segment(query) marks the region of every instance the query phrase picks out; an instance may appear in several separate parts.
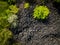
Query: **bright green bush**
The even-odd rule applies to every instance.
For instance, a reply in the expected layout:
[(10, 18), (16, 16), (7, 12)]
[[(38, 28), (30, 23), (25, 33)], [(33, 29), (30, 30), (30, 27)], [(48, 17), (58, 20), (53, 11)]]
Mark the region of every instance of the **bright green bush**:
[(15, 6), (17, 5), (10, 5), (6, 11), (5, 9), (5, 12), (7, 15), (10, 14), (8, 15), (15, 14), (19, 11), (18, 10), (20, 9)]
[(18, 12), (19, 8), (16, 7), (16, 5), (10, 5), (6, 11), (4, 11), (8, 14), (12, 14), (10, 13), (15, 14)]
[[(16, 24), (15, 25), (17, 18), (16, 12), (17, 14), (18, 10), (19, 9), (15, 6), (17, 5), (10, 5), (5, 1), (7, 0), (3, 1), (5, 0), (0, 0), (0, 45), (9, 45), (10, 42), (9, 41), (10, 37), (11, 39), (12, 37), (13, 36), (11, 31), (8, 29), (11, 24), (15, 26)], [(9, 0), (11, 1), (13, 0)]]
[(17, 20), (18, 18), (16, 14), (18, 11), (19, 9), (15, 6), (17, 5), (13, 5), (9, 6), (9, 9), (5, 11), (9, 14), (11, 14), (7, 17), (9, 18), (7, 19), (10, 24), (12, 24), (12, 25), (14, 28), (17, 24)]
[(5, 28), (4, 29), (0, 29), (0, 45), (9, 45), (9, 40), (8, 39), (12, 38), (13, 34), (12, 36), (12, 32)]
[(8, 7), (8, 3), (4, 1), (0, 1), (0, 29), (6, 27), (10, 26), (9, 25), (9, 23), (7, 21), (7, 14), (6, 16), (5, 11)]
[(25, 3), (24, 6), (24, 8), (27, 8), (25, 9), (29, 8), (30, 4), (29, 6), (29, 3)]
[(16, 14), (18, 11), (18, 7), (17, 9), (16, 5), (11, 5), (10, 7), (9, 5), (10, 12)]
[[(0, 13), (0, 27), (4, 28), (5, 27), (9, 27), (11, 23), (17, 25), (15, 24), (17, 17), (17, 15), (15, 15), (18, 11), (18, 7), (17, 9), (16, 5), (12, 5), (10, 6), (9, 7), (9, 8), (1, 12)], [(12, 23), (13, 22), (15, 23)]]
[(17, 19), (18, 19), (17, 15), (12, 14), (11, 17), (10, 15), (8, 19), (7, 19), (9, 23), (11, 23), (15, 21)]
[(48, 8), (45, 6), (36, 6), (34, 10), (33, 17), (37, 19), (46, 19), (48, 16), (50, 12)]
[(3, 17), (2, 15), (0, 18), (0, 28), (4, 28), (9, 27), (10, 24), (9, 23), (7, 20), (7, 16)]
[(17, 15), (12, 14), (11, 17), (10, 15), (8, 19), (7, 19), (10, 24), (13, 24), (10, 26), (15, 27), (17, 26), (17, 19), (18, 19)]
[(4, 28), (9, 27), (10, 24), (9, 23), (7, 19), (8, 19), (8, 14), (7, 16), (4, 10), (2, 13), (0, 11), (0, 28)]

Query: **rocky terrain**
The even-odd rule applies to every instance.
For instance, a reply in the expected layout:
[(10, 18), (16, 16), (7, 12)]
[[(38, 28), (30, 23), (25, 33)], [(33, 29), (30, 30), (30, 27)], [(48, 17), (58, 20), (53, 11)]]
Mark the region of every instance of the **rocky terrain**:
[[(14, 33), (14, 40), (15, 40), (21, 43), (21, 45), (60, 45), (60, 15), (59, 11), (60, 11), (58, 7), (59, 7), (59, 5), (51, 2), (52, 1), (48, 2), (45, 4), (50, 10), (50, 13), (48, 19), (44, 20), (43, 21), (34, 19), (32, 15), (33, 15), (33, 10), (36, 4), (35, 3), (29, 6), (31, 7), (28, 9), (24, 9), (24, 8), (18, 12), (18, 22), (19, 20), (18, 25), (15, 29), (13, 28), (11, 28), (15, 30), (11, 31)], [(20, 2), (19, 6), (21, 4)]]

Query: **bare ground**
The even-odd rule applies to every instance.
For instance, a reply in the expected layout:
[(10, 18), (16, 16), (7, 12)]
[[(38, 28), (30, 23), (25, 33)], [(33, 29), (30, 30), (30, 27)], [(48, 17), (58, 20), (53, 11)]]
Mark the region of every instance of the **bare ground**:
[(35, 6), (35, 4), (31, 5), (29, 9), (21, 9), (23, 10), (19, 11), (18, 16), (19, 19), (17, 20), (19, 21), (18, 24), (17, 28), (14, 29), (13, 32), (15, 34), (14, 39), (20, 42), (21, 43), (23, 44), (21, 45), (60, 45), (60, 15), (58, 9), (56, 8), (57, 6), (57, 4), (55, 8), (55, 5), (53, 3), (49, 2), (45, 5), (48, 6), (49, 10), (50, 8), (50, 13), (48, 19), (47, 19), (43, 21), (34, 19), (32, 15), (33, 15), (33, 10)]

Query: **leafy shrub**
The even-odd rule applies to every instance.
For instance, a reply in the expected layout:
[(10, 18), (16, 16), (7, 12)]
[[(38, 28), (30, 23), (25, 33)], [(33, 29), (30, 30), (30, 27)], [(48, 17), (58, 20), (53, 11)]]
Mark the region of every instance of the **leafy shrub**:
[(16, 14), (15, 16), (14, 14), (8, 17), (10, 18), (7, 19), (9, 23), (12, 23), (13, 22), (18, 18)]
[(16, 14), (18, 11), (18, 7), (17, 9), (16, 5), (12, 5), (8, 7), (10, 8), (7, 10), (6, 9), (7, 14), (10, 14), (7, 20), (8, 20), (9, 23), (13, 25), (11, 26), (15, 27), (17, 24), (17, 20), (18, 18)]
[(7, 20), (7, 16), (3, 17), (2, 15), (0, 18), (0, 28), (4, 28), (9, 27), (10, 24), (9, 23)]
[(7, 19), (10, 24), (13, 24), (10, 26), (15, 27), (17, 26), (17, 19), (18, 19), (17, 15), (12, 14), (12, 15), (7, 18), (9, 19)]
[(7, 19), (8, 19), (8, 14), (7, 16), (4, 10), (2, 13), (0, 11), (0, 28), (4, 28), (9, 27), (10, 24), (9, 23)]
[[(16, 5), (12, 5), (8, 6), (10, 5), (6, 2), (6, 0), (5, 1), (3, 0), (4, 1), (0, 0), (0, 45), (9, 45), (9, 39), (13, 37), (11, 36), (13, 36), (11, 31), (8, 31), (10, 30), (6, 28), (8, 27), (12, 24), (11, 23), (14, 25), (17, 25), (12, 23), (14, 22), (15, 24), (17, 17), (16, 13), (18, 12), (18, 7), (17, 9)], [(9, 0), (11, 1), (13, 0)]]
[(0, 45), (10, 45), (7, 43), (9, 43), (8, 39), (12, 38), (13, 34), (12, 36), (12, 32), (5, 28), (4, 29), (0, 29)]
[(25, 3), (24, 6), (24, 8), (29, 8), (29, 3)]
[(7, 20), (7, 14), (6, 16), (5, 11), (8, 7), (8, 3), (3, 1), (0, 1), (0, 29), (3, 28), (8, 27), (10, 25)]
[(46, 19), (48, 16), (50, 12), (48, 8), (45, 6), (36, 6), (34, 10), (33, 17), (37, 19)]
[[(15, 20), (18, 17), (15, 15), (18, 12), (18, 9), (14, 5), (13, 8), (9, 7), (10, 8), (2, 12), (0, 15), (0, 25), (1, 27), (9, 27), (11, 22), (12, 23), (14, 19)], [(10, 20), (10, 19), (12, 19)], [(13, 9), (14, 8), (14, 9)], [(16, 8), (16, 9), (15, 8)], [(15, 10), (14, 10), (15, 9)]]
[[(18, 11), (18, 7), (17, 9), (16, 5), (12, 5), (10, 6), (9, 7), (9, 8), (1, 12), (0, 13), (0, 27), (4, 28), (5, 27), (9, 27), (10, 25), (13, 21), (14, 19), (16, 23), (17, 16), (15, 15)], [(10, 19), (11, 19), (11, 20), (10, 21)]]
[(10, 5), (6, 11), (5, 9), (5, 13), (8, 15), (15, 14), (18, 12), (19, 8), (16, 7), (16, 5)]
[(1, 13), (8, 8), (8, 3), (3, 1), (0, 1), (0, 13)]
[(18, 11), (18, 7), (17, 9), (16, 5), (11, 5), (10, 7), (9, 5), (10, 12), (16, 14)]
[(6, 19), (7, 19), (7, 17), (5, 13), (5, 9), (6, 10), (8, 6), (7, 2), (1, 1), (0, 2), (0, 29), (6, 27), (8, 27), (9, 24)]

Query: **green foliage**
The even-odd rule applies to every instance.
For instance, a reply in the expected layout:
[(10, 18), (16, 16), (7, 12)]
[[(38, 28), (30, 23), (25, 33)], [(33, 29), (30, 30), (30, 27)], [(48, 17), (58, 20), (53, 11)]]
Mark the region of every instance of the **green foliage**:
[(4, 29), (0, 29), (0, 45), (10, 45), (7, 43), (9, 43), (8, 39), (12, 38), (13, 34), (12, 36), (12, 32), (5, 28)]
[(4, 28), (9, 27), (10, 24), (9, 24), (7, 20), (7, 16), (3, 17), (5, 16), (1, 16), (0, 19), (0, 28)]
[(6, 11), (7, 14), (9, 15), (7, 20), (8, 20), (9, 23), (13, 25), (10, 25), (14, 27), (17, 25), (17, 20), (18, 18), (16, 14), (18, 11), (18, 7), (17, 9), (16, 5), (12, 5), (8, 7), (10, 8), (7, 10)]
[(60, 0), (54, 0), (59, 3), (60, 3)]
[[(17, 16), (15, 15), (18, 11), (18, 7), (17, 9), (16, 5), (12, 5), (10, 6), (9, 7), (9, 8), (1, 12), (0, 13), (0, 27), (4, 28), (5, 27), (9, 27), (12, 22), (16, 21), (14, 22), (16, 22)], [(15, 21), (13, 21), (13, 20), (14, 20)], [(15, 23), (13, 23), (13, 24), (14, 24)]]
[(3, 7), (1, 8), (6, 8), (8, 5), (8, 3), (3, 1), (0, 1), (0, 8)]
[(16, 14), (18, 11), (20, 9), (15, 6), (17, 5), (10, 5), (7, 10), (5, 10), (6, 15), (7, 14), (11, 14), (9, 15), (13, 14)]
[(5, 13), (8, 14), (16, 14), (18, 11), (20, 9), (15, 6), (17, 5), (10, 5), (6, 11), (5, 9)]
[(13, 36), (11, 31), (8, 30), (10, 29), (8, 29), (11, 24), (15, 26), (16, 26), (17, 15), (16, 14), (18, 11), (18, 7), (17, 9), (16, 5), (10, 5), (6, 2), (8, 1), (12, 1), (11, 2), (14, 0), (7, 0), (3, 1), (5, 0), (0, 0), (0, 45), (9, 45), (10, 42), (9, 41), (10, 37), (11, 39), (12, 37)]
[(27, 8), (25, 9), (29, 8), (30, 4), (29, 6), (29, 3), (25, 3), (24, 6), (24, 8)]
[(9, 23), (7, 20), (8, 18), (8, 14), (7, 16), (4, 10), (2, 13), (0, 11), (0, 28), (4, 28), (9, 27), (10, 24)]
[(10, 13), (15, 14), (18, 12), (19, 8), (16, 7), (16, 5), (10, 5), (6, 11), (4, 11), (8, 14), (12, 14)]
[(18, 11), (18, 7), (17, 9), (16, 5), (11, 5), (10, 7), (9, 5), (10, 12), (16, 14)]
[(8, 7), (8, 3), (3, 1), (0, 1), (0, 29), (3, 28), (8, 27), (10, 25), (7, 21), (7, 16), (5, 12), (5, 11)]
[(1, 13), (8, 8), (8, 3), (3, 1), (0, 1), (0, 13)]
[(37, 19), (46, 19), (48, 16), (50, 12), (48, 8), (45, 6), (36, 6), (34, 10), (33, 17)]
[(11, 23), (15, 21), (17, 20), (15, 19), (18, 19), (17, 15), (13, 15), (15, 14), (12, 15), (8, 17), (10, 18), (7, 19), (9, 23)]
[(7, 19), (10, 24), (13, 24), (10, 26), (15, 27), (17, 26), (17, 19), (18, 19), (17, 15), (12, 14), (11, 17), (10, 15), (8, 19)]

